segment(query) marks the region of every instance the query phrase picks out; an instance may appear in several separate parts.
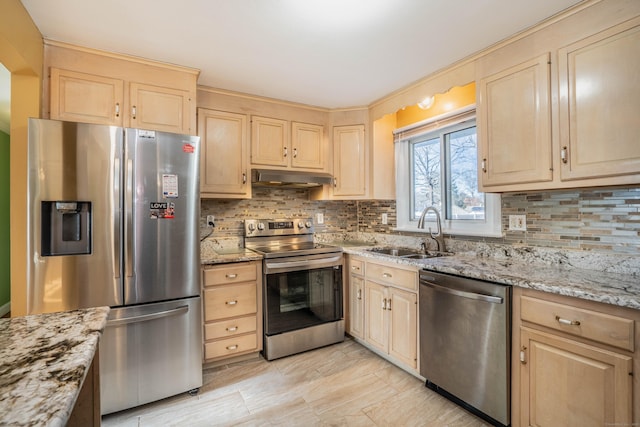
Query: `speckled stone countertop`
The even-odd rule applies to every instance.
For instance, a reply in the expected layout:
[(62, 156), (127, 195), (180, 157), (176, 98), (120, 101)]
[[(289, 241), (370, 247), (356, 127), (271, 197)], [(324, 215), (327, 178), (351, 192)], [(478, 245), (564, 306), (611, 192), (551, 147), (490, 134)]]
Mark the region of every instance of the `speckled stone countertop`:
[(0, 426), (64, 426), (71, 413), (88, 369), (94, 357), (101, 332), (105, 328), (109, 307), (98, 307), (64, 312), (0, 319)]
[(230, 249), (209, 250), (206, 254), (201, 254), (201, 266), (211, 265), (237, 262), (261, 260), (262, 256), (259, 254), (250, 250), (241, 248), (234, 248)]
[(368, 247), (355, 247), (347, 245), (343, 247), (345, 253), (381, 260), (390, 261), (438, 272), (447, 273), (509, 285), (606, 303), (640, 310), (640, 278), (630, 274), (624, 274), (578, 268), (564, 265), (549, 264), (506, 258), (498, 258), (467, 253), (421, 260), (413, 260), (379, 254), (367, 251)]

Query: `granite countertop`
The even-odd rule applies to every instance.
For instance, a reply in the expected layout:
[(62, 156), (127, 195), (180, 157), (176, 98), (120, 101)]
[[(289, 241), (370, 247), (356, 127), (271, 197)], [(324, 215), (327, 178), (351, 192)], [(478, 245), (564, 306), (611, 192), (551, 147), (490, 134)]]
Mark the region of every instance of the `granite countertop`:
[(412, 260), (369, 252), (367, 247), (357, 247), (343, 246), (344, 252), (370, 258), (415, 266), (421, 269), (452, 274), (551, 293), (568, 296), (636, 309), (640, 309), (640, 278), (634, 275), (608, 272), (555, 264), (547, 265), (542, 262), (528, 262), (524, 260), (502, 259), (470, 254), (458, 254), (421, 260)]
[(96, 352), (100, 335), (106, 324), (109, 307), (99, 307), (64, 312), (0, 319), (0, 425), (23, 426), (64, 426), (72, 411), (82, 384)]
[(210, 265), (248, 261), (262, 260), (262, 256), (256, 252), (243, 248), (231, 248), (227, 249), (219, 249), (203, 251), (201, 255), (201, 265), (205, 266)]

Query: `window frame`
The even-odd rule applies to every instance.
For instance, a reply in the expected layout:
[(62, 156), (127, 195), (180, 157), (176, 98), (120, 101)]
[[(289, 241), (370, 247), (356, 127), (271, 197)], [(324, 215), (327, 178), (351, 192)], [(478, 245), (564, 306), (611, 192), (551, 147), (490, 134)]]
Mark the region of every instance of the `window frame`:
[[(450, 173), (446, 165), (446, 147), (441, 136), (471, 126), (476, 126), (476, 136), (477, 128), (475, 110), (471, 111), (467, 108), (428, 120), (413, 126), (394, 131), (396, 138), (394, 149), (395, 153), (397, 226), (394, 230), (422, 233), (428, 233), (430, 228), (435, 231), (436, 224), (434, 217), (429, 215), (425, 219), (425, 229), (418, 229), (418, 219), (412, 219), (411, 209), (413, 196), (411, 181), (413, 177), (412, 151), (411, 145), (416, 142), (425, 140), (436, 135), (440, 138), (440, 166), (441, 192), (446, 192), (450, 185)], [(445, 194), (441, 195), (443, 210), (441, 217), (442, 230), (443, 234), (490, 237), (503, 237), (501, 218), (501, 194), (485, 193), (485, 219), (481, 220), (462, 219), (458, 220), (445, 218)]]

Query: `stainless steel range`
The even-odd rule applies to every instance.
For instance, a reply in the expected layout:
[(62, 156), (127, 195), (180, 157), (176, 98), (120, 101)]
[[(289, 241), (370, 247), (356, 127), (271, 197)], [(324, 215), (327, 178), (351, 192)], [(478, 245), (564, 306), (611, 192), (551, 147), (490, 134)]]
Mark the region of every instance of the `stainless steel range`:
[(245, 247), (263, 255), (264, 319), (264, 355), (267, 361), (342, 341), (344, 340), (342, 261), (342, 248), (313, 243), (313, 223), (311, 218), (297, 218), (295, 219), (267, 219), (245, 220)]

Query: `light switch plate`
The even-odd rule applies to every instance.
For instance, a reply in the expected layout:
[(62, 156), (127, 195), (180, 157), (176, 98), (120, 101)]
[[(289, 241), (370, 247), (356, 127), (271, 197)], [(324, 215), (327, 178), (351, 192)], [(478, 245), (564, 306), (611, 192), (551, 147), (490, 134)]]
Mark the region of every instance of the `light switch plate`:
[(518, 231), (526, 231), (526, 215), (509, 215), (509, 230)]
[(316, 223), (319, 224), (323, 224), (324, 222), (324, 217), (323, 213), (317, 213), (316, 216)]

